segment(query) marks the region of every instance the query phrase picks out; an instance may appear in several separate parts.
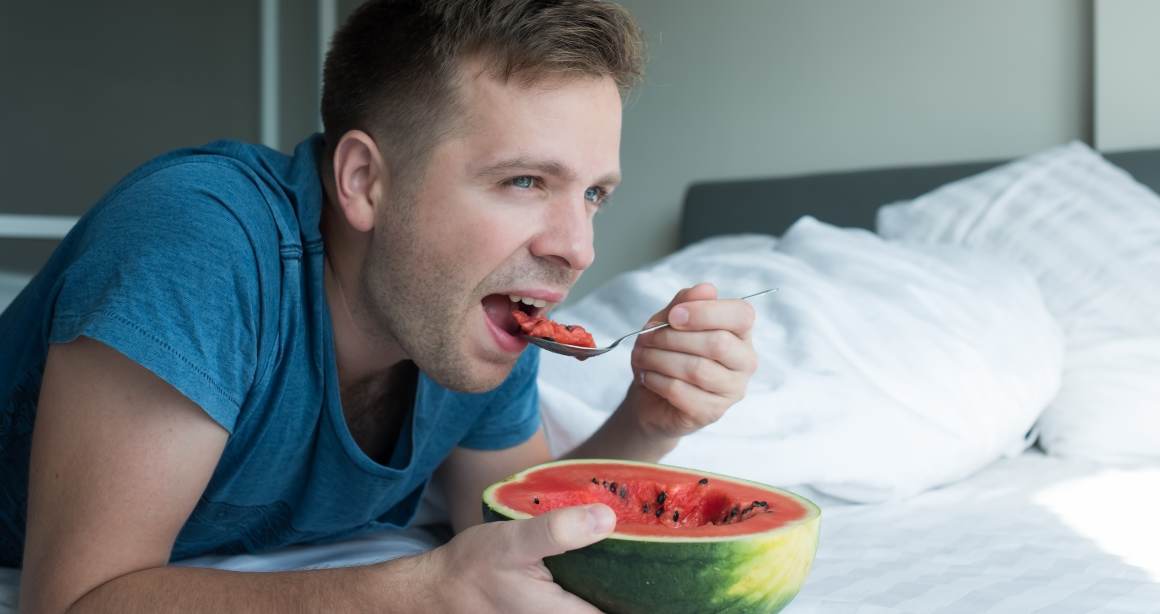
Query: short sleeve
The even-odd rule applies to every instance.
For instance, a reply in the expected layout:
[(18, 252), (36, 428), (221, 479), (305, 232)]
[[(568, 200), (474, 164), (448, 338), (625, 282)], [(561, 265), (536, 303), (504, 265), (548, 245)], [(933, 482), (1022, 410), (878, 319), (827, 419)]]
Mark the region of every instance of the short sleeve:
[(261, 305), (257, 259), (240, 203), (262, 200), (259, 190), (241, 171), (225, 163), (187, 162), (165, 167), (113, 192), (81, 222), (73, 248), (76, 253), (62, 276), (51, 320), (50, 343), (65, 343), (84, 336), (100, 341), (151, 371), (196, 404), (230, 433), (255, 378)]
[(520, 358), (503, 384), (492, 393), (490, 401), (475, 424), (459, 443), (462, 447), (484, 450), (496, 450), (512, 447), (528, 440), (540, 426), (538, 399), (537, 378), (539, 363), (539, 348), (529, 347)]

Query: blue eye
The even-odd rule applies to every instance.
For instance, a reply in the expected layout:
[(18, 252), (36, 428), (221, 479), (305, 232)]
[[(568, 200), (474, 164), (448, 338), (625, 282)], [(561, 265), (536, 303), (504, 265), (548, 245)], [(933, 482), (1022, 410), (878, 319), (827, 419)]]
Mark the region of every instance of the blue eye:
[(595, 203), (600, 203), (606, 198), (606, 192), (602, 188), (593, 186), (588, 188), (585, 192), (584, 196), (587, 201)]
[(519, 176), (510, 180), (510, 184), (515, 187), (525, 189), (534, 187), (535, 183), (535, 179), (530, 176)]

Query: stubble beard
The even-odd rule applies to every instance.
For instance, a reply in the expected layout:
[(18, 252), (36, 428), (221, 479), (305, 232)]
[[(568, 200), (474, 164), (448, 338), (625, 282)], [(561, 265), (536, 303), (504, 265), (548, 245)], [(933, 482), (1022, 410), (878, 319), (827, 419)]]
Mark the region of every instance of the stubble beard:
[(391, 219), (376, 224), (367, 262), (362, 271), (358, 319), (372, 323), (383, 341), (394, 343), (429, 377), (445, 388), (463, 392), (485, 392), (501, 385), (516, 362), (514, 358), (501, 368), (493, 363), (483, 364), (483, 359), (473, 359), (468, 350), (474, 314), (483, 316), (479, 293), (484, 289), (510, 288), (537, 281), (555, 287), (569, 287), (576, 279), (568, 269), (536, 260), (510, 262), (481, 281), (466, 280), (459, 262), (443, 261), (416, 236), (416, 203), (411, 195), (398, 195)]
[(376, 227), (367, 264), (362, 270), (362, 296), (360, 302), (365, 308), (365, 317), (398, 346), (429, 377), (446, 388), (467, 392), (479, 392), (493, 388), (503, 381), (492, 381), (474, 368), (466, 350), (468, 305), (462, 303), (470, 295), (460, 278), (461, 273), (456, 267), (425, 254), (418, 239), (406, 230), (414, 227), (413, 202), (395, 208), (398, 214), (381, 231)]

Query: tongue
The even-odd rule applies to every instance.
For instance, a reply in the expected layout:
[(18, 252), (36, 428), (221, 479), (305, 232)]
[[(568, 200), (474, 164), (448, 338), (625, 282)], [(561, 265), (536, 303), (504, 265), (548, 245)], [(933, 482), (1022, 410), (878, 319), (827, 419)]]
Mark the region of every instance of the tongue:
[(496, 294), (492, 294), (485, 297), (481, 302), (486, 316), (499, 328), (513, 335), (519, 330), (519, 326), (511, 315), (512, 303), (508, 297)]

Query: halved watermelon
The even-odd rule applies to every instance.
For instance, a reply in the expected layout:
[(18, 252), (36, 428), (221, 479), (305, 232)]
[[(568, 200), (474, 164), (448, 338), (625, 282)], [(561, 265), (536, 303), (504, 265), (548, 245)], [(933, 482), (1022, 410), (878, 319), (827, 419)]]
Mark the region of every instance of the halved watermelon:
[(617, 513), (617, 528), (611, 536), (590, 546), (544, 560), (557, 584), (609, 613), (639, 613), (778, 612), (799, 592), (811, 566), (817, 546), (820, 510), (807, 499), (770, 486), (714, 474), (654, 464), (613, 460), (566, 460), (538, 465), (490, 486), (482, 495), (485, 520), (525, 519), (557, 508), (598, 502), (607, 504)]

